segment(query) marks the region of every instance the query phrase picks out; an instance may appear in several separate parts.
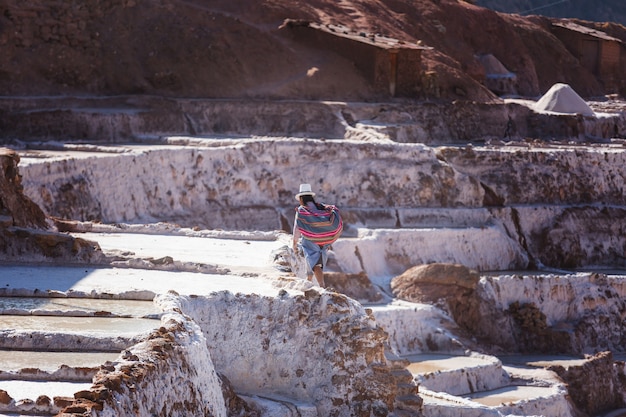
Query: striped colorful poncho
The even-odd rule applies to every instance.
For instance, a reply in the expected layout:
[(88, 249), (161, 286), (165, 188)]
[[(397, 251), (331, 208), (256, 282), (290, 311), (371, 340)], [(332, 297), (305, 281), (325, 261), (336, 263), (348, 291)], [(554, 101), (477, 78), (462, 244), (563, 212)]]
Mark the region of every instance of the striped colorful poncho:
[(306, 206), (300, 206), (296, 209), (297, 213), (297, 226), (303, 237), (321, 246), (334, 243), (339, 237), (343, 230), (343, 223), (337, 207), (333, 205), (324, 205), (324, 210), (316, 213), (312, 212)]

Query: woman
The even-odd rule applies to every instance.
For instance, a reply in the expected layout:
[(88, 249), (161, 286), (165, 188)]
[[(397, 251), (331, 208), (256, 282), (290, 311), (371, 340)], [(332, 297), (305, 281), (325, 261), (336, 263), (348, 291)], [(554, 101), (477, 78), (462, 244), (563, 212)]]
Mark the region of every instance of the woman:
[(296, 209), (293, 232), (293, 248), (296, 253), (300, 247), (308, 266), (307, 279), (312, 282), (311, 270), (319, 285), (325, 287), (323, 270), (326, 265), (330, 246), (342, 232), (343, 224), (335, 206), (318, 203), (314, 200), (315, 193), (312, 192), (310, 184), (300, 184), (299, 192), (295, 197), (301, 205)]

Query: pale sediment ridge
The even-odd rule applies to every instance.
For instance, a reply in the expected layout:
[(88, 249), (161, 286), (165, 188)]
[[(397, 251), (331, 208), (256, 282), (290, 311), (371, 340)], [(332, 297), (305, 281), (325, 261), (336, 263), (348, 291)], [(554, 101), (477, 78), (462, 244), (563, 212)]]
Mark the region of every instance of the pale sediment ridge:
[[(299, 367), (305, 374), (317, 378), (309, 381), (308, 390), (298, 386), (299, 377), (287, 369), (282, 373), (285, 386), (296, 386), (288, 396), (282, 388), (269, 383), (263, 371), (251, 381), (245, 367), (234, 373), (243, 364), (233, 365), (239, 356), (250, 357), (246, 366), (274, 371), (280, 368), (275, 357), (270, 363), (267, 355), (268, 349), (275, 355), (289, 355), (290, 359), (283, 362), (293, 364), (293, 352), (312, 349), (315, 344), (306, 347), (299, 345), (308, 330), (300, 329), (301, 336), (290, 334), (290, 330), (300, 326), (311, 326), (314, 335), (321, 331), (320, 326), (333, 325), (335, 319), (344, 320), (344, 314), (355, 314), (363, 320), (368, 314), (356, 303), (349, 303), (337, 311), (334, 306), (342, 305), (343, 297), (329, 293), (318, 295), (289, 289), (282, 293), (277, 282), (250, 277), (229, 276), (227, 284), (222, 275), (208, 275), (200, 273), (176, 273), (177, 281), (172, 281), (170, 272), (109, 269), (89, 269), (77, 280), (72, 268), (53, 268), (54, 274), (72, 276), (73, 284), (49, 277), (50, 268), (46, 274), (36, 274), (42, 267), (15, 266), (3, 270), (3, 286), (27, 293), (22, 287), (30, 287), (31, 294), (43, 282), (48, 283), (49, 292), (57, 297), (65, 294), (82, 293), (89, 288), (98, 288), (114, 301), (138, 285), (157, 294), (163, 294), (171, 290), (184, 295), (180, 301), (173, 292), (159, 301), (158, 311), (180, 308), (193, 317), (202, 330), (199, 334), (223, 334), (219, 340), (230, 340), (234, 330), (241, 332), (248, 326), (241, 336), (236, 349), (228, 344), (216, 344), (209, 349), (215, 368), (226, 375), (241, 393), (255, 393), (268, 399), (252, 401), (263, 405), (270, 415), (284, 415), (276, 409), (286, 410), (296, 408), (306, 414), (314, 415), (319, 411), (310, 404), (318, 404), (321, 399), (313, 388), (315, 379), (321, 384), (327, 374), (323, 367), (316, 370)], [(416, 382), (421, 383), (425, 409), (431, 415), (449, 416), (466, 409), (484, 415), (527, 415), (531, 413), (561, 416), (571, 416), (563, 411), (565, 394), (551, 382), (543, 382), (540, 388), (533, 388), (533, 384), (509, 383), (497, 358), (467, 353), (467, 344), (455, 334), (455, 323), (440, 309), (431, 305), (395, 301), (390, 304), (369, 306), (373, 317), (360, 322), (363, 332), (377, 325), (386, 332), (393, 350), (404, 354), (447, 355), (448, 362), (458, 360), (459, 368), (442, 363), (433, 362), (428, 372), (417, 371)], [(204, 238), (208, 246), (220, 247), (220, 243), (227, 245), (249, 247), (258, 258), (250, 258), (250, 263), (263, 265), (263, 258), (269, 262), (271, 249), (280, 246), (281, 242), (277, 242)], [(326, 304), (331, 309), (326, 320), (322, 309), (319, 313), (322, 322), (286, 312), (274, 318), (277, 308), (286, 308), (293, 301), (293, 308), (303, 301)], [(127, 236), (123, 233), (103, 235), (103, 242), (110, 248), (118, 246), (128, 251), (141, 248), (141, 235)], [(168, 246), (169, 235), (148, 235), (155, 240), (153, 246), (146, 246), (143, 253), (138, 250), (137, 256), (154, 255), (157, 249)], [(220, 252), (188, 252), (180, 245), (170, 253), (176, 258), (178, 251), (196, 260), (209, 259), (213, 256), (220, 258)], [(122, 305), (116, 308), (114, 303), (106, 308), (100, 294), (92, 292), (98, 309), (122, 313), (128, 309)], [(264, 340), (262, 336), (252, 337), (249, 332), (269, 335), (269, 344), (254, 345), (243, 341)], [(300, 317), (299, 326), (280, 324), (285, 317)], [(25, 272), (31, 276), (47, 275), (41, 282), (22, 280)], [(132, 350), (135, 342), (127, 340), (125, 345), (118, 347), (119, 351)], [(589, 274), (573, 275), (574, 281), (582, 285)], [(533, 275), (540, 281), (558, 278), (553, 275)], [(134, 309), (134, 315), (143, 317), (148, 309)], [(247, 260), (246, 250), (230, 251)], [(223, 322), (224, 318), (215, 320), (228, 311), (228, 323)], [(510, 405), (506, 407), (492, 404), (501, 400)], [(531, 277), (518, 281), (531, 286)], [(237, 264), (235, 259), (223, 258), (223, 262)], [(502, 275), (504, 280), (511, 279), (516, 274)], [(15, 308), (15, 303), (3, 302), (10, 308)], [(37, 300), (24, 299), (26, 306)], [(469, 361), (475, 361), (477, 366), (467, 366)], [(469, 394), (476, 395), (475, 399), (465, 399)], [(511, 295), (520, 291), (515, 288), (511, 288)], [(71, 339), (62, 339), (64, 344), (71, 343)], [(290, 341), (284, 347), (280, 340)], [(115, 245), (115, 239), (125, 243)], [(198, 296), (212, 292), (212, 296)], [(291, 298), (303, 297), (299, 302)], [(232, 291), (243, 291), (235, 296)], [(350, 327), (354, 322), (345, 322)], [(72, 304), (71, 309), (79, 308)]]
[[(9, 415), (56, 415), (73, 402), (76, 392), (85, 392), (92, 388), (93, 379), (103, 366), (118, 359), (122, 350), (138, 342), (161, 324), (154, 303), (145, 301), (78, 298), (70, 298), (60, 290), (64, 287), (58, 282), (49, 282), (50, 292), (47, 296), (40, 292), (37, 297), (0, 297), (0, 322), (3, 330), (0, 346), (0, 390), (4, 391), (4, 398), (0, 405), (0, 412)], [(40, 272), (45, 274), (45, 269), (41, 267)], [(149, 320), (146, 316), (155, 317)]]
[[(443, 148), (436, 150), (417, 144), (367, 143), (292, 139), (205, 140), (201, 146), (117, 146), (115, 152), (102, 152), (102, 147), (80, 151), (56, 159), (42, 151), (42, 159), (27, 152), (22, 161), (24, 191), (49, 214), (63, 218), (114, 223), (167, 221), (191, 228), (230, 230), (291, 231), (293, 216), (293, 191), (300, 181), (318, 183), (320, 199), (338, 204), (346, 222), (345, 238), (361, 236), (360, 249), (367, 251), (366, 242), (386, 242), (387, 262), (384, 266), (379, 264), (371, 275), (402, 272), (402, 268), (424, 262), (459, 262), (480, 270), (522, 269), (528, 267), (574, 268), (589, 265), (624, 265), (624, 256), (611, 248), (626, 246), (626, 239), (617, 226), (626, 221), (623, 176), (615, 171), (626, 164), (626, 150), (609, 145), (585, 149), (579, 147)], [(410, 233), (421, 238), (421, 249), (403, 250), (388, 239), (402, 241)], [(346, 253), (346, 273), (372, 267)], [(323, 174), (312, 169), (314, 162), (329, 155)], [(451, 252), (442, 247), (445, 242), (455, 246)], [(370, 231), (378, 228), (399, 230)]]
[(512, 135), (519, 140), (526, 138), (574, 138), (578, 140), (606, 140), (616, 132), (624, 131), (626, 119), (622, 112), (614, 109), (606, 113), (602, 103), (595, 103), (599, 110), (595, 116), (578, 116), (574, 114), (534, 111), (533, 104), (522, 100), (510, 100), (504, 103), (485, 103), (458, 101), (450, 103), (369, 103), (293, 100), (212, 100), (157, 97), (153, 96), (65, 97), (3, 97), (0, 101), (0, 109), (3, 113), (3, 135), (5, 139), (38, 140), (84, 140), (106, 142), (117, 142), (159, 138), (167, 136), (254, 135), (261, 131), (268, 136), (282, 136), (320, 138), (351, 138), (360, 139), (384, 138), (403, 143), (424, 143), (428, 144), (481, 142), (488, 138), (502, 139), (510, 115), (515, 122), (516, 128)]
[[(227, 415), (222, 389), (229, 380), (235, 392), (249, 398), (273, 417), (294, 409), (305, 415), (352, 414), (356, 405), (390, 415), (396, 409), (418, 415), (423, 400), (424, 416), (525, 415), (573, 416), (572, 401), (585, 396), (577, 386), (556, 382), (553, 375), (527, 375), (478, 350), (504, 351), (565, 349), (569, 354), (622, 349), (623, 276), (599, 273), (566, 273), (555, 268), (606, 265), (618, 268), (624, 205), (619, 174), (610, 171), (626, 154), (612, 144), (588, 152), (545, 148), (503, 152), (498, 164), (492, 148), (430, 148), (421, 144), (369, 143), (345, 140), (193, 139), (177, 138), (178, 145), (85, 147), (52, 158), (45, 152), (26, 151), (23, 182), (27, 193), (50, 214), (84, 222), (70, 235), (96, 242), (102, 264), (49, 268), (45, 265), (3, 265), (0, 295), (51, 296), (51, 305), (40, 305), (32, 298), (20, 305), (7, 303), (5, 349), (54, 351), (61, 344), (89, 351), (118, 351), (120, 356), (102, 366), (94, 377), (94, 386), (76, 400), (90, 398), (105, 407), (99, 417), (118, 415), (134, 405), (147, 416), (164, 406), (180, 407), (192, 414)], [(328, 272), (363, 275), (385, 296), (366, 306), (332, 290), (321, 290), (295, 276), (302, 261), (289, 256), (294, 188), (309, 178), (324, 201), (340, 204), (346, 220), (346, 235), (334, 245)], [(443, 300), (425, 304), (392, 299), (389, 287), (392, 277), (415, 265), (444, 262), (464, 265), (481, 274), (466, 300), (477, 301), (474, 322), (458, 324)], [(575, 379), (579, 368), (598, 369), (619, 390), (623, 369), (608, 356), (562, 367), (559, 377)], [(525, 193), (522, 178), (511, 174), (505, 185), (494, 187), (499, 171), (488, 167), (507, 165), (513, 173), (519, 166), (544, 182)], [(102, 298), (148, 300), (156, 298), (156, 310), (135, 306), (105, 308)], [(313, 161), (332, 153), (322, 173), (299, 170), (303, 150)], [(74, 295), (98, 299), (94, 304), (54, 306), (54, 299)], [(428, 365), (405, 380), (410, 367), (389, 359), (391, 353)], [(108, 383), (120, 388), (114, 400), (99, 395)], [(581, 409), (596, 410), (610, 402), (577, 404)], [(538, 202), (553, 189), (565, 190), (544, 204)], [(595, 178), (590, 191), (584, 191), (585, 177)], [(9, 260), (25, 262), (17, 249)], [(90, 219), (107, 223), (90, 229)], [(557, 175), (567, 166), (571, 175)], [(283, 411), (272, 414), (277, 402)], [(593, 203), (607, 196), (605, 205)], [(532, 267), (537, 270), (507, 272)]]

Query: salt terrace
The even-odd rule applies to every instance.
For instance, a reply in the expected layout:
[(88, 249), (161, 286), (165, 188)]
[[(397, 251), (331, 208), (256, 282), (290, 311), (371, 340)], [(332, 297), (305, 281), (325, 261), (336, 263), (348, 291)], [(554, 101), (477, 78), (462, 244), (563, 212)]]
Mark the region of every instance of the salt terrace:
[[(11, 216), (3, 216), (5, 257), (0, 278), (1, 341), (0, 412), (6, 415), (181, 415), (346, 416), (350, 415), (441, 416), (567, 416), (619, 412), (623, 363), (614, 361), (623, 353), (621, 314), (625, 292), (622, 249), (626, 245), (621, 226), (624, 218), (623, 176), (626, 154), (621, 138), (601, 135), (607, 126), (624, 126), (623, 116), (579, 116), (536, 113), (564, 133), (572, 120), (581, 129), (574, 141), (526, 141), (521, 135), (506, 143), (501, 137), (506, 114), (502, 113), (496, 127), (486, 122), (480, 133), (498, 130), (474, 145), (461, 145), (463, 133), (448, 134), (440, 115), (425, 131), (418, 115), (372, 106), (317, 102), (308, 120), (325, 120), (325, 129), (312, 122), (314, 134), (262, 136), (209, 132), (207, 119), (186, 115), (197, 134), (170, 135), (144, 128), (150, 116), (141, 111), (80, 113), (68, 112), (94, 133), (109, 120), (123, 118), (132, 137), (126, 143), (70, 140), (16, 142), (23, 193), (44, 210), (52, 227), (45, 231), (13, 226)], [(303, 279), (303, 261), (289, 250), (294, 209), (293, 195), (300, 182), (311, 182), (320, 200), (338, 204), (346, 221), (345, 235), (333, 245), (325, 290)], [(514, 102), (508, 107), (515, 118), (536, 111)], [(607, 391), (612, 386), (610, 400), (584, 400), (589, 392)], [(72, 238), (72, 245), (65, 253), (59, 235)], [(590, 389), (571, 383), (588, 377)], [(318, 116), (333, 113), (335, 123)], [(428, 139), (410, 143), (407, 137)], [(199, 105), (218, 109), (214, 102)]]

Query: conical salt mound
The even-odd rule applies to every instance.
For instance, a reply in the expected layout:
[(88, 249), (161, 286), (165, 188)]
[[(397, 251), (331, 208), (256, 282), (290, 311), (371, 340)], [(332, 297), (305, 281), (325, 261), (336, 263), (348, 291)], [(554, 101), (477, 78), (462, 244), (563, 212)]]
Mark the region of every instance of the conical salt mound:
[(568, 84), (558, 83), (550, 88), (548, 92), (541, 97), (535, 104), (534, 109), (539, 112), (547, 111), (560, 113), (573, 114), (580, 114), (588, 116), (593, 116), (595, 115), (593, 111), (587, 104)]
[(512, 73), (493, 55), (491, 54), (482, 55), (477, 57), (478, 60), (482, 65), (487, 75), (507, 75)]

